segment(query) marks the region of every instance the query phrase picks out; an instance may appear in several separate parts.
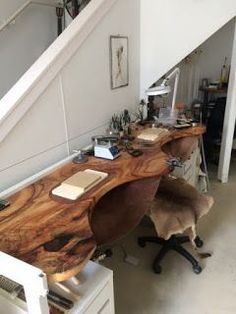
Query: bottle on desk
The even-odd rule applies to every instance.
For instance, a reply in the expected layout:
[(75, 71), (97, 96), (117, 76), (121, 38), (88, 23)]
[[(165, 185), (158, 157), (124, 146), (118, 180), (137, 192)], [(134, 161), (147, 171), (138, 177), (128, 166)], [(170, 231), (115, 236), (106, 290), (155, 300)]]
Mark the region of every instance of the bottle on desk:
[(227, 63), (227, 57), (225, 57), (224, 63), (221, 69), (220, 85), (222, 85), (219, 87), (223, 88), (226, 88), (228, 86), (229, 72), (229, 65)]

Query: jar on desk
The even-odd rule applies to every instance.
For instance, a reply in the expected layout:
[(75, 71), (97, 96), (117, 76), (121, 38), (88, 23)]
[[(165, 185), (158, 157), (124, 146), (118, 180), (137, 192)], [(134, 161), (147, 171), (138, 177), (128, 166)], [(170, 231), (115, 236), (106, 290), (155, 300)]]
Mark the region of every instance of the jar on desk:
[(194, 121), (198, 122), (202, 122), (202, 105), (199, 103), (197, 103), (193, 105), (192, 110), (192, 117)]
[(203, 78), (202, 81), (202, 88), (207, 88), (209, 84), (209, 82), (207, 78)]

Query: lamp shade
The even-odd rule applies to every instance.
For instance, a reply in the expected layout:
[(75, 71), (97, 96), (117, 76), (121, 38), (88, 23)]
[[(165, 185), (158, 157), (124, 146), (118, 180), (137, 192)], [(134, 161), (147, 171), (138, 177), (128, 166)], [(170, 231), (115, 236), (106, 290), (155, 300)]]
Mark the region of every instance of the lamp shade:
[(155, 86), (157, 87), (150, 88), (147, 90), (146, 91), (146, 95), (149, 96), (163, 96), (169, 94), (171, 91), (171, 89), (169, 85), (161, 85), (159, 86)]

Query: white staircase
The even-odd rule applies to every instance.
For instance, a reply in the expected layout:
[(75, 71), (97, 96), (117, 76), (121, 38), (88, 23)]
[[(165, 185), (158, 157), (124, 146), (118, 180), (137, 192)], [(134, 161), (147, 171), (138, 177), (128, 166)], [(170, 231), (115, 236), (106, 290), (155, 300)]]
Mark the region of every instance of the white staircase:
[[(215, 32), (236, 15), (236, 0), (215, 1), (211, 0), (138, 0), (92, 0), (89, 4), (64, 32), (0, 101), (0, 175), (1, 179), (0, 192), (12, 185), (70, 155), (73, 149), (87, 145), (92, 134), (98, 134), (106, 128), (108, 120), (114, 112), (127, 107), (134, 108), (144, 94), (144, 90), (148, 87)], [(115, 90), (110, 90), (109, 53), (109, 35), (124, 35), (129, 37), (129, 65), (130, 77), (129, 86)]]

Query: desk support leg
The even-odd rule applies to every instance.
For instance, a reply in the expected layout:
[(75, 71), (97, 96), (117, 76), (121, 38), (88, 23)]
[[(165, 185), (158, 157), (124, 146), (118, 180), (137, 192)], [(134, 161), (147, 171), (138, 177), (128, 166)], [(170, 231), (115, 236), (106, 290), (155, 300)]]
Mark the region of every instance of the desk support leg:
[(202, 134), (200, 137), (200, 142), (202, 157), (203, 164), (205, 173), (206, 173), (207, 189), (209, 192), (210, 188), (210, 184), (208, 172), (206, 160), (205, 155), (205, 153), (203, 139)]

